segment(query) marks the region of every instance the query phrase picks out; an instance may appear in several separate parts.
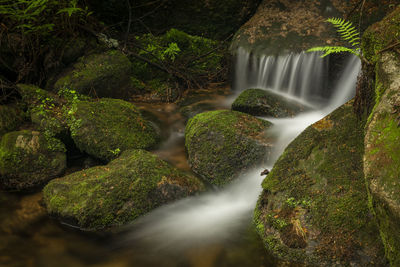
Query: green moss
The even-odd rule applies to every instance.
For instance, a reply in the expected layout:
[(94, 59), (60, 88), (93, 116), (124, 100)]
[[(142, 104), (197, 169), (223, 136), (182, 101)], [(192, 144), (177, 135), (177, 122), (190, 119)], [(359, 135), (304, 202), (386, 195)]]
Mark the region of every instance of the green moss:
[[(351, 104), (346, 104), (321, 121), (309, 127), (288, 146), (262, 184), (264, 190), (260, 198), (258, 208), (259, 219), (255, 221), (257, 225), (263, 223), (266, 228), (287, 234), (290, 228), (280, 229), (279, 223), (271, 222), (271, 216), (279, 215), (279, 219), (286, 218), (299, 219), (307, 230), (319, 233), (317, 239), (312, 238), (317, 244), (312, 253), (305, 254), (300, 258), (290, 253), (304, 252), (307, 248), (300, 251), (285, 244), (282, 235), (278, 238), (265, 233), (261, 235), (270, 250), (277, 256), (283, 259), (291, 261), (299, 259), (304, 263), (311, 264), (329, 263), (334, 258), (334, 262), (338, 261), (344, 264), (356, 259), (360, 260), (356, 251), (365, 249), (376, 260), (382, 260), (381, 248), (375, 222), (371, 220), (368, 205), (368, 198), (365, 186), (362, 161), (364, 152), (363, 133), (364, 122), (358, 120), (352, 112)], [(299, 209), (306, 212), (303, 217), (295, 213)], [(286, 250), (285, 255), (277, 252), (277, 247)], [(310, 237), (306, 237), (306, 243), (310, 242)], [(274, 203), (269, 206), (260, 203)], [(359, 243), (369, 248), (361, 248)], [(330, 127), (321, 127), (328, 124)]]
[(247, 89), (240, 94), (235, 100), (232, 105), (232, 110), (244, 112), (252, 115), (259, 116), (284, 117), (288, 117), (293, 116), (301, 111), (307, 110), (306, 108), (300, 104), (293, 101), (289, 101), (283, 97), (280, 96), (262, 89)]
[(58, 140), (53, 138), (51, 146), (43, 134), (31, 131), (18, 131), (6, 134), (2, 137), (0, 145), (0, 177), (1, 175), (0, 184), (7, 189), (15, 189), (20, 190), (30, 188), (39, 185), (60, 174), (65, 170), (66, 166), (65, 146)]
[(97, 158), (108, 161), (116, 157), (115, 150), (118, 149), (122, 151), (129, 149), (142, 148), (147, 149), (155, 146), (159, 139), (158, 134), (151, 123), (143, 118), (137, 108), (131, 103), (116, 99), (102, 99), (96, 102), (81, 101), (77, 102), (75, 107), (70, 110), (68, 124), (70, 128), (72, 137), (78, 148)]
[(74, 173), (63, 178), (51, 181), (43, 190), (45, 203), (49, 212), (65, 220), (71, 220), (82, 228), (93, 229), (98, 229), (126, 223), (163, 204), (195, 193), (204, 190), (204, 185), (196, 178), (179, 171), (150, 153), (142, 150), (125, 151), (119, 158), (112, 161), (107, 166), (99, 166)]
[(263, 159), (271, 145), (270, 140), (264, 131), (272, 124), (246, 114), (234, 111), (223, 110), (200, 113), (188, 121), (185, 132), (185, 144), (189, 157), (189, 162), (193, 170), (204, 177), (212, 183), (218, 185), (222, 185), (233, 179), (242, 170), (249, 168)]
[(72, 70), (68, 72), (56, 82), (54, 86), (56, 91), (65, 87), (72, 88), (82, 94), (93, 95), (97, 97), (128, 97), (130, 93), (129, 90), (131, 71), (132, 66), (129, 60), (122, 52), (111, 50), (101, 54), (94, 54), (83, 57), (74, 65)]
[(374, 64), (377, 62), (380, 55), (378, 52), (392, 44), (396, 43), (400, 37), (400, 23), (399, 25), (400, 17), (400, 7), (396, 7), (398, 8), (393, 12), (387, 16), (381, 21), (372, 25), (365, 31), (362, 37), (362, 42), (361, 46), (363, 54), (368, 60)]

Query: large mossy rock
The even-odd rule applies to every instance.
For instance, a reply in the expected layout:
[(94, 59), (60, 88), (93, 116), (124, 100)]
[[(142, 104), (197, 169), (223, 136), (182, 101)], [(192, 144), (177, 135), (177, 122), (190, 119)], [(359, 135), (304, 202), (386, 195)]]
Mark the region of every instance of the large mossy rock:
[(259, 198), (254, 216), (256, 227), (268, 251), (281, 260), (300, 263), (315, 266), (385, 266), (383, 248), (376, 223), (368, 207), (368, 199), (363, 171), (363, 164), (362, 160), (364, 151), (363, 136), (364, 122), (356, 118), (351, 102), (344, 105), (323, 119), (310, 126), (289, 145), (274, 166), (272, 170), (262, 183), (263, 191)]
[(73, 68), (62, 75), (56, 82), (54, 86), (57, 91), (60, 89), (65, 88), (73, 89), (82, 94), (92, 95), (98, 97), (129, 98), (131, 91), (131, 77), (132, 65), (128, 58), (121, 52), (116, 50), (111, 50), (106, 52), (98, 54), (93, 54), (86, 56), (80, 58)]
[(28, 189), (42, 184), (53, 178), (62, 174), (66, 168), (66, 157), (64, 144), (54, 138), (47, 138), (39, 132), (26, 130), (11, 132), (6, 134), (2, 137), (0, 145), (0, 185), (6, 189), (19, 190)]
[(168, 164), (149, 152), (142, 150), (132, 150), (123, 152), (119, 158), (112, 161), (107, 166), (99, 166), (74, 173), (62, 178), (52, 180), (43, 190), (45, 204), (49, 213), (66, 221), (86, 229), (98, 229), (125, 224), (161, 205), (196, 193), (205, 189), (204, 185), (195, 177), (184, 173)]
[(400, 33), (400, 6), (395, 11), (380, 22), (372, 26), (365, 32), (362, 43), (364, 53), (372, 63), (376, 63), (375, 105), (369, 117), (369, 122), (366, 127), (365, 144), (364, 170), (371, 198), (371, 207), (375, 213), (379, 226), (382, 240), (385, 246), (386, 255), (392, 266), (400, 266), (400, 126), (400, 54), (389, 50), (380, 54), (379, 51), (398, 40)]
[(106, 161), (116, 158), (120, 152), (130, 149), (147, 149), (155, 146), (159, 139), (159, 135), (154, 126), (148, 121), (144, 119), (137, 108), (132, 103), (117, 99), (109, 99), (105, 98), (95, 102), (83, 101), (79, 101), (69, 114), (68, 124), (71, 132), (71, 135), (77, 147), (81, 150), (96, 158)]
[(238, 111), (246, 113), (257, 116), (283, 117), (292, 117), (297, 114), (303, 111), (307, 110), (307, 108), (299, 103), (288, 99), (268, 91), (260, 89), (247, 89), (240, 94), (235, 100), (232, 105), (232, 110)]
[(16, 105), (0, 105), (0, 137), (4, 134), (8, 132), (16, 130), (23, 122), (25, 118), (25, 115), (21, 108), (20, 108)]
[(272, 148), (271, 137), (268, 137), (266, 131), (272, 124), (266, 121), (258, 119), (247, 114), (234, 111), (224, 110), (219, 110), (199, 114), (189, 120), (185, 130), (185, 144), (188, 154), (189, 163), (193, 171), (200, 175), (214, 185), (224, 185), (236, 177), (240, 172), (250, 168), (256, 164), (262, 162), (268, 155)]

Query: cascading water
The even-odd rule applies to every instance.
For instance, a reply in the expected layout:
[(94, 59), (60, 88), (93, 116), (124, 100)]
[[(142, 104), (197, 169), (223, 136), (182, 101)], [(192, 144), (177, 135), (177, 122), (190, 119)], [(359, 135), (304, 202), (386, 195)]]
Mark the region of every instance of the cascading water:
[(291, 53), (286, 55), (272, 56), (259, 56), (253, 55), (242, 48), (239, 48), (236, 55), (235, 75), (234, 84), (234, 91), (237, 93), (249, 88), (269, 89), (276, 93), (283, 94), (290, 98), (294, 98), (299, 101), (311, 104), (320, 104), (324, 97), (323, 94), (327, 82), (323, 79), (324, 75), (327, 71), (328, 60), (322, 60), (319, 53)]
[[(335, 86), (335, 90), (325, 107), (309, 112), (300, 114), (293, 118), (286, 118), (280, 119), (268, 118), (274, 125), (270, 131), (276, 134), (277, 140), (274, 153), (266, 165), (251, 171), (220, 191), (214, 191), (198, 196), (182, 200), (158, 209), (140, 219), (132, 226), (124, 240), (123, 245), (140, 242), (145, 242), (153, 248), (166, 251), (182, 251), (194, 246), (215, 243), (222, 244), (230, 239), (240, 229), (248, 225), (259, 194), (262, 190), (260, 185), (263, 178), (259, 173), (265, 168), (271, 168), (276, 160), (288, 144), (309, 125), (325, 116), (353, 96), (357, 74), (360, 69), (360, 63), (357, 57), (350, 57), (342, 77)], [(264, 88), (269, 90), (282, 91), (298, 100), (308, 101), (318, 95), (318, 86), (323, 86), (322, 77), (326, 63), (316, 54), (291, 54), (284, 56), (254, 58), (243, 50), (239, 50), (236, 67), (236, 88), (244, 89), (253, 87)]]

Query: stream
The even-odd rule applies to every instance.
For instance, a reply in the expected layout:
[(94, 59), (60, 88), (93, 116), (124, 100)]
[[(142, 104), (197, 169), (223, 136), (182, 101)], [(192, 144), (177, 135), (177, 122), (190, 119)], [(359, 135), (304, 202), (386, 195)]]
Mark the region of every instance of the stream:
[[(229, 109), (234, 98), (245, 88), (261, 88), (294, 99), (314, 109), (291, 118), (262, 118), (273, 122), (271, 133), (275, 135), (277, 140), (272, 155), (267, 159), (266, 164), (250, 171), (223, 189), (211, 188), (208, 192), (163, 206), (138, 219), (131, 225), (124, 227), (117, 232), (96, 234), (78, 230), (62, 224), (48, 217), (40, 205), (41, 194), (22, 195), (0, 192), (0, 266), (194, 266), (277, 266), (278, 264), (265, 250), (263, 245), (252, 228), (252, 213), (261, 190), (261, 183), (264, 177), (259, 175), (263, 169), (271, 168), (288, 144), (308, 126), (322, 118), (354, 96), (355, 85), (360, 67), (360, 63), (357, 57), (349, 57), (340, 79), (335, 82), (333, 92), (326, 93), (323, 77), (327, 70), (327, 59), (321, 59), (317, 53), (308, 54), (304, 53), (279, 56), (266, 56), (256, 57), (239, 48), (236, 59), (234, 87), (232, 95), (228, 96), (223, 94), (215, 95), (211, 93), (203, 111), (225, 108)], [(158, 119), (165, 122), (165, 130), (168, 137), (155, 153), (163, 159), (184, 170), (189, 170), (184, 149), (184, 129), (185, 121), (178, 111), (179, 107), (175, 103), (156, 106), (140, 105), (144, 109), (154, 108)]]

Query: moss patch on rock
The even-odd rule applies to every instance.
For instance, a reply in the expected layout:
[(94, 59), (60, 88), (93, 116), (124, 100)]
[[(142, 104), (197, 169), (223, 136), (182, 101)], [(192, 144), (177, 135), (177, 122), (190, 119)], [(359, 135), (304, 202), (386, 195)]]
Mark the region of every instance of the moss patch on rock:
[(263, 191), (259, 199), (254, 215), (254, 220), (256, 227), (268, 250), (279, 258), (284, 260), (319, 266), (330, 266), (334, 265), (347, 266), (380, 266), (385, 265), (382, 244), (380, 240), (377, 225), (368, 207), (368, 200), (363, 171), (362, 159), (364, 151), (363, 136), (364, 123), (356, 118), (352, 111), (352, 106), (351, 102), (341, 107), (326, 117), (321, 121), (309, 127), (290, 144), (276, 163), (270, 174), (262, 181)]
[(307, 108), (299, 103), (295, 102), (273, 93), (265, 90), (259, 89), (247, 89), (240, 94), (235, 100), (232, 105), (232, 110), (238, 111), (246, 113), (257, 116), (285, 117), (292, 117), (297, 114), (303, 111), (307, 110)]
[[(365, 31), (362, 37), (362, 41), (361, 46), (363, 54), (371, 63), (375, 64), (381, 55), (380, 52), (384, 49), (399, 42), (400, 36), (400, 5), (396, 10), (391, 13), (379, 22), (372, 25)], [(397, 49), (399, 46), (397, 44)]]
[(66, 163), (65, 146), (58, 140), (53, 138), (49, 141), (44, 135), (39, 132), (26, 130), (11, 132), (6, 134), (2, 137), (0, 145), (0, 185), (7, 189), (19, 190), (28, 189), (42, 184), (53, 178), (62, 174), (66, 168)]
[(112, 50), (98, 54), (92, 54), (87, 56), (81, 57), (71, 70), (65, 73), (62, 77), (58, 79), (54, 86), (57, 91), (63, 88), (73, 89), (82, 94), (91, 95), (98, 97), (128, 98), (131, 92), (130, 89), (131, 82), (130, 78), (132, 69), (132, 65), (128, 58), (121, 52), (116, 50)]
[(71, 174), (63, 178), (53, 180), (43, 190), (45, 204), (49, 213), (66, 221), (77, 225), (82, 228), (95, 230), (111, 226), (117, 226), (127, 223), (161, 205), (196, 193), (205, 189), (204, 185), (196, 178), (176, 169), (149, 152), (141, 150), (132, 150), (123, 152), (120, 157), (112, 161), (107, 166), (98, 166)]
[(70, 111), (68, 115), (68, 125), (70, 129), (72, 138), (79, 149), (101, 160), (108, 161), (117, 157), (121, 151), (132, 149), (145, 149), (154, 147), (159, 140), (159, 136), (153, 125), (142, 117), (138, 109), (132, 103), (117, 99), (109, 99), (105, 98), (95, 102), (83, 101), (78, 101)]
[(218, 110), (199, 114), (189, 120), (185, 130), (185, 145), (189, 156), (188, 160), (192, 170), (206, 179), (211, 183), (217, 185), (224, 185), (233, 179), (242, 171), (251, 167), (265, 159), (272, 147), (271, 140), (267, 135), (266, 131), (272, 124), (240, 112), (224, 110)]

